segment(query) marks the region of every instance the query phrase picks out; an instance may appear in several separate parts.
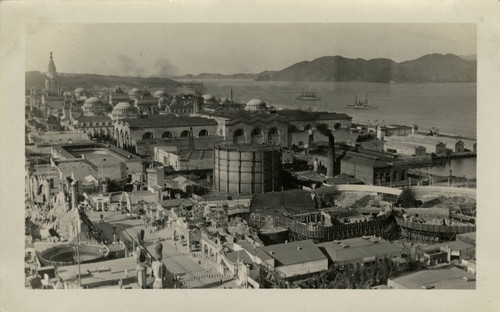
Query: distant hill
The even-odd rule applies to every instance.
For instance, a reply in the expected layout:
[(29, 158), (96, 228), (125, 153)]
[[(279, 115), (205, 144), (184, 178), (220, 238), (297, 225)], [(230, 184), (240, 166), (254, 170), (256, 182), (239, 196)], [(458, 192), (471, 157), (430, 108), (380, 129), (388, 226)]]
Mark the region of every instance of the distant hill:
[[(181, 83), (167, 78), (153, 78), (131, 77), (84, 74), (65, 74), (63, 73), (60, 80), (61, 86), (64, 90), (73, 90), (79, 87), (82, 87), (86, 89), (99, 89), (107, 86), (107, 88), (120, 86), (129, 88), (134, 87), (165, 88), (167, 92), (181, 86)], [(25, 73), (25, 85), (27, 89), (34, 87), (43, 87), (45, 83), (45, 77), (42, 72), (34, 71), (29, 71)]]
[(469, 61), (452, 54), (430, 54), (414, 60), (398, 63), (392, 60), (383, 58), (367, 60), (363, 59), (351, 59), (340, 56), (326, 56), (310, 61), (302, 61), (277, 72), (264, 72), (256, 76), (256, 80), (299, 81), (355, 81), (387, 83), (391, 81), (398, 82), (476, 82), (476, 61)]
[(201, 73), (197, 75), (189, 74), (185, 75), (176, 77), (173, 78), (176, 79), (255, 79), (257, 76), (257, 74), (248, 74), (242, 73), (227, 75), (218, 73), (212, 74), (214, 73)]
[(471, 54), (473, 55), (460, 55), (461, 58), (468, 61), (477, 61), (477, 55), (475, 54)]

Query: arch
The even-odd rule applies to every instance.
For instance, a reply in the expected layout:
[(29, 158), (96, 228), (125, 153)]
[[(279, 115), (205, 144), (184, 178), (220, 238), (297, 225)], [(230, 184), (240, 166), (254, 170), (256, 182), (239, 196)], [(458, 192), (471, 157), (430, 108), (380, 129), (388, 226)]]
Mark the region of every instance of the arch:
[(123, 148), (124, 146), (124, 134), (123, 130), (120, 130), (120, 137), (119, 135), (120, 139), (119, 138), (120, 142), (120, 146), (119, 147)]
[(268, 136), (268, 143), (271, 144), (275, 145), (280, 144), (280, 134), (279, 130), (275, 127), (269, 129)]
[(153, 138), (153, 134), (151, 132), (147, 132), (143, 134), (142, 139), (144, 140), (151, 139)]
[(114, 138), (116, 142), (116, 144), (119, 148), (120, 145), (119, 140), (119, 131), (118, 129), (114, 129), (116, 130), (114, 133)]
[(343, 128), (342, 127), (341, 123), (335, 123), (334, 128), (336, 130)]
[(189, 137), (190, 135), (190, 134), (189, 130), (185, 130), (181, 132), (180, 137)]
[(209, 134), (207, 130), (206, 129), (202, 129), (201, 131), (200, 129), (198, 136), (200, 137), (204, 136), (208, 136)]
[(312, 128), (311, 124), (306, 124), (304, 127), (304, 131), (308, 131), (308, 130), (312, 129)]
[(407, 171), (403, 170), (401, 172), (401, 180), (406, 180), (406, 172)]
[(128, 145), (127, 146), (131, 145), (130, 138), (129, 140), (129, 135), (128, 131), (125, 132), (124, 141), (124, 145)]
[(245, 133), (243, 129), (237, 129), (234, 133), (234, 142), (239, 144), (241, 143), (245, 143)]
[(162, 134), (162, 138), (172, 138), (173, 136), (171, 132), (167, 131), (166, 131)]
[(251, 143), (254, 144), (261, 144), (264, 142), (263, 131), (259, 128), (254, 128), (251, 133)]

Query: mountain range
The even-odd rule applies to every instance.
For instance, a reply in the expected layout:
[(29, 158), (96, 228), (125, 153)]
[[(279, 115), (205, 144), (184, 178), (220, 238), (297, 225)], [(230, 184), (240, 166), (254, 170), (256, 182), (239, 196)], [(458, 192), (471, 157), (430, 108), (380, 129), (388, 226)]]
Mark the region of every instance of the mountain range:
[(477, 62), (473, 56), (461, 57), (451, 54), (428, 54), (417, 59), (399, 63), (387, 58), (379, 58), (367, 60), (359, 58), (355, 59), (346, 58), (341, 56), (324, 56), (311, 61), (300, 62), (278, 71), (265, 71), (258, 74), (238, 74), (232, 75), (212, 74), (187, 75), (175, 78), (194, 79), (253, 79), (263, 81), (355, 81), (384, 83), (395, 82), (405, 83), (442, 82), (476, 82), (476, 72)]
[[(90, 89), (108, 88), (120, 86), (121, 87), (131, 87), (129, 86), (140, 87), (146, 86), (149, 88), (163, 88), (168, 92), (182, 86), (181, 83), (168, 78), (127, 77), (107, 75), (85, 74), (71, 74), (59, 73), (61, 87), (65, 90), (73, 90), (79, 87)], [(44, 86), (45, 82), (45, 75), (38, 71), (27, 71), (25, 74), (25, 82), (26, 90), (35, 87), (39, 88)]]

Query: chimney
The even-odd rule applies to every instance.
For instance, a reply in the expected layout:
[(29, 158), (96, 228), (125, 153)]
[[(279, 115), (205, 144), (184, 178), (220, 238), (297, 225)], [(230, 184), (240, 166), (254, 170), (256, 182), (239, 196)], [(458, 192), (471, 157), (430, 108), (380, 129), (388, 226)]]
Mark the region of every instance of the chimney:
[(327, 174), (325, 174), (329, 177), (333, 177), (334, 175), (335, 161), (335, 145), (334, 147), (335, 141), (334, 137), (331, 133), (329, 136), (328, 156), (326, 167), (327, 165)]

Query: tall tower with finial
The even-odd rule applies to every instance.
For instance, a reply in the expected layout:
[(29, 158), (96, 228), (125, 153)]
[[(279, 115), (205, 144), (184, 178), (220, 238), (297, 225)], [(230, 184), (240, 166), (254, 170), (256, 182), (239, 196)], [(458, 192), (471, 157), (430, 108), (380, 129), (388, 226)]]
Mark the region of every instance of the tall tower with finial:
[(46, 74), (45, 81), (45, 85), (46, 91), (48, 95), (59, 95), (60, 91), (59, 81), (58, 76), (53, 58), (52, 52), (50, 52), (50, 58), (48, 66), (48, 70)]

